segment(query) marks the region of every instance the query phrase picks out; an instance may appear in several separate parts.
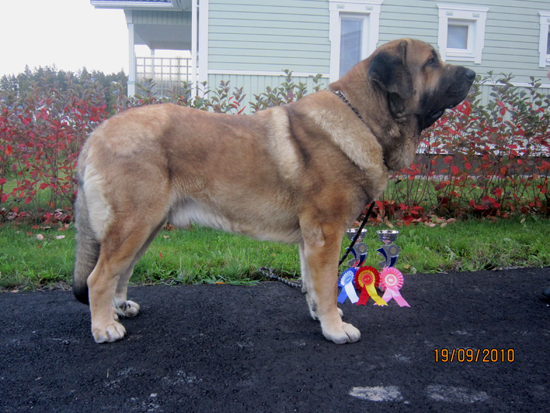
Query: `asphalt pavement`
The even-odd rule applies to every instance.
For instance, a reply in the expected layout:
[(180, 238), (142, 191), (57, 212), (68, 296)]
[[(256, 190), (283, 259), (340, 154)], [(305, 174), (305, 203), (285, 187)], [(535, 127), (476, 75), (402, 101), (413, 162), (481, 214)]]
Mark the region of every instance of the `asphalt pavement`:
[(136, 318), (123, 320), (129, 335), (124, 340), (109, 344), (95, 344), (91, 336), (89, 309), (75, 300), (71, 292), (63, 291), (0, 294), (0, 412), (382, 412), (389, 411), (412, 412), (525, 412), (550, 411), (550, 304), (542, 300), (541, 290), (550, 284), (550, 267), (487, 272), (407, 275), (401, 293), (411, 307), (400, 307), (394, 300), (386, 307), (352, 305), (349, 301), (341, 305), (346, 319), (362, 331), (362, 339), (356, 344), (337, 345), (323, 339), (319, 324), (310, 319), (305, 300), (300, 291), (278, 282), (262, 282), (255, 286), (212, 285), (132, 287), (128, 297), (140, 303), (143, 312)]

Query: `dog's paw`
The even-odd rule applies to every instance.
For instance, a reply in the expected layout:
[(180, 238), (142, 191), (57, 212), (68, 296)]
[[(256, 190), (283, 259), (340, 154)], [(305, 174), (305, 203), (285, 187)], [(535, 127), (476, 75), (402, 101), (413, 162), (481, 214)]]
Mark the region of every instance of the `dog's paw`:
[(327, 340), (332, 341), (337, 344), (341, 344), (357, 342), (360, 339), (361, 335), (360, 331), (351, 324), (342, 322), (339, 328), (335, 328), (331, 329), (327, 328), (323, 328), (323, 334)]
[(344, 316), (344, 312), (339, 308), (338, 307), (338, 312), (341, 318), (342, 317)]
[(97, 343), (113, 342), (122, 339), (126, 333), (124, 326), (116, 321), (113, 320), (110, 324), (100, 327), (92, 326), (92, 332), (94, 339)]
[(139, 304), (136, 303), (132, 301), (128, 300), (121, 303), (116, 306), (115, 310), (117, 315), (124, 317), (133, 317), (137, 315), (138, 315), (140, 308)]

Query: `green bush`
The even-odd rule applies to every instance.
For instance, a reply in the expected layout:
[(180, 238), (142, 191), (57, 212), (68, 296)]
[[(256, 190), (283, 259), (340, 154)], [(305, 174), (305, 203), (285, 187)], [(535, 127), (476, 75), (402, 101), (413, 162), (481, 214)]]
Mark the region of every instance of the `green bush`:
[[(497, 216), (506, 217), (512, 214), (550, 215), (548, 189), (550, 142), (548, 134), (550, 99), (540, 91), (540, 83), (533, 78), (530, 89), (514, 87), (511, 76), (490, 76), (476, 81), (469, 98), (455, 109), (450, 111), (422, 135), (422, 151), (411, 166), (395, 174), (394, 180), (377, 204), (377, 219), (402, 219), (406, 224), (434, 219), (434, 217)], [(231, 88), (229, 82), (223, 81), (212, 90), (206, 82), (194, 85), (186, 81), (162, 98), (154, 94), (154, 81), (149, 80), (140, 85), (138, 95), (126, 97), (126, 77), (122, 74), (108, 76), (84, 71), (77, 74), (47, 68), (0, 80), (0, 221), (29, 217), (49, 221), (70, 221), (77, 187), (76, 162), (81, 145), (97, 125), (110, 116), (132, 107), (169, 102), (202, 110), (243, 115), (246, 97), (242, 88)], [(249, 104), (252, 112), (296, 101), (308, 93), (306, 84), (293, 82), (292, 72), (287, 70), (281, 85), (254, 96)], [(482, 105), (480, 95), (480, 86), (489, 82), (493, 83), (490, 104)], [(320, 75), (314, 79), (315, 86), (311, 92), (320, 90)]]

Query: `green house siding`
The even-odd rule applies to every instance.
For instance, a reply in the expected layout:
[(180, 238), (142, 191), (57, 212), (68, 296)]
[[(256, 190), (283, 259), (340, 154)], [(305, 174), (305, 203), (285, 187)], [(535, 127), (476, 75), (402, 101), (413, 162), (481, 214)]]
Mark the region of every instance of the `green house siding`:
[(539, 67), (539, 54), (538, 50), (540, 31), (540, 17), (538, 12), (550, 8), (550, 2), (528, 1), (502, 0), (498, 1), (484, 1), (482, 5), (486, 5), (490, 8), (487, 17), (485, 37), (485, 45), (482, 64), (472, 68), (483, 74), (492, 71), (496, 73), (513, 73), (515, 82), (529, 82), (529, 77), (534, 76), (546, 80), (547, 69)]
[(415, 37), (428, 42), (437, 47), (439, 18), (437, 4), (450, 4), (480, 6), (489, 8), (487, 15), (485, 34), (485, 42), (481, 64), (475, 64), (471, 62), (462, 62), (447, 58), (448, 63), (462, 64), (473, 69), (482, 76), (488, 72), (513, 74), (515, 83), (528, 83), (531, 75), (546, 81), (547, 68), (539, 68), (539, 52), (540, 20), (539, 11), (550, 11), (550, 1), (485, 0), (476, 2), (459, 0), (427, 1), (387, 0), (382, 5), (380, 20), (380, 39), (381, 43), (402, 37)]
[[(331, 7), (330, 0), (199, 0), (198, 22), (192, 22), (192, 0), (177, 1), (159, 0), (140, 1), (146, 6), (134, 7), (137, 1), (91, 0), (95, 8), (123, 8), (131, 19), (132, 38), (146, 37), (150, 46), (160, 48), (190, 48), (198, 36), (198, 79), (216, 83), (221, 79), (231, 80), (233, 86), (243, 85), (249, 97), (264, 91), (266, 86), (274, 87), (283, 82), (282, 69), (292, 70), (300, 79), (311, 83), (311, 76), (321, 73), (327, 78), (337, 72), (335, 61), (331, 61), (331, 18), (334, 23), (336, 10), (351, 10), (350, 3), (344, 7)], [(547, 72), (550, 67), (539, 67), (546, 62), (546, 54), (540, 56), (541, 18), (539, 11), (550, 15), (550, 0), (384, 0), (380, 6), (376, 5), (376, 17), (380, 8), (378, 45), (403, 37), (418, 38), (438, 47), (439, 37), (439, 5), (446, 4), (488, 8), (481, 61), (475, 56), (479, 63), (461, 61), (448, 57), (447, 62), (462, 64), (473, 69), (482, 76), (490, 72), (512, 74), (516, 84), (527, 86), (532, 75), (548, 87)], [(353, 10), (374, 10), (367, 3), (355, 2)]]
[(209, 15), (209, 48), (209, 70), (218, 71), (223, 70), (232, 71), (279, 72), (284, 69), (290, 69), (296, 72), (309, 73), (328, 73), (330, 57), (328, 1), (283, 0), (275, 1), (261, 0), (210, 0)]
[[(220, 84), (221, 81), (230, 81), (229, 86), (232, 92), (235, 87), (241, 88), (245, 91), (246, 95), (241, 105), (247, 107), (247, 114), (250, 108), (250, 102), (256, 101), (254, 96), (266, 91), (266, 87), (274, 88), (278, 87), (281, 83), (285, 82), (285, 74), (282, 72), (280, 76), (248, 75), (209, 75), (208, 81), (211, 88)], [(295, 84), (303, 83), (307, 85), (308, 93), (312, 93), (315, 86), (312, 76), (305, 77), (303, 76), (296, 76), (292, 79)], [(321, 79), (319, 83), (325, 88), (328, 84), (328, 79)]]
[(432, 44), (436, 45), (438, 37), (438, 28), (439, 22), (437, 5), (430, 1), (419, 1), (395, 0), (391, 1), (385, 0), (381, 7), (380, 24), (380, 40), (379, 45), (395, 39), (406, 37), (417, 38)]
[[(247, 95), (245, 102), (253, 100), (253, 95), (263, 92), (267, 86), (274, 88), (284, 81), (282, 69), (289, 69), (300, 75), (329, 74), (331, 46), (329, 39), (330, 21), (329, 0), (211, 0), (210, 0), (208, 25), (208, 81), (213, 86), (221, 80), (230, 80), (232, 86), (243, 86)], [(461, 61), (448, 57), (447, 62), (470, 67), (483, 76), (491, 71), (496, 74), (513, 74), (515, 83), (527, 85), (532, 75), (548, 84), (546, 76), (549, 67), (543, 68), (539, 67), (540, 10), (550, 12), (550, 0), (521, 1), (515, 0), (441, 0), (384, 0), (381, 6), (379, 38), (379, 45), (398, 38), (409, 37), (418, 38), (438, 47), (439, 31), (439, 4), (451, 4), (488, 8), (481, 64)], [(304, 76), (295, 78), (313, 88), (311, 77)], [(489, 88), (483, 88), (485, 101), (489, 98)], [(329, 79), (323, 79), (325, 85)]]

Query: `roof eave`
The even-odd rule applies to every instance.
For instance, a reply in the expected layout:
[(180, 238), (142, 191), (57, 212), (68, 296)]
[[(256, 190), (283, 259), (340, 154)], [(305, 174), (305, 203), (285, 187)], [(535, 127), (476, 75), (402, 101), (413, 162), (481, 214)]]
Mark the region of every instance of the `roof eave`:
[(118, 1), (115, 0), (111, 1), (101, 1), (91, 0), (91, 5), (96, 8), (132, 9), (160, 10), (182, 10), (179, 0), (172, 0), (169, 2), (139, 1), (126, 1), (122, 0)]

